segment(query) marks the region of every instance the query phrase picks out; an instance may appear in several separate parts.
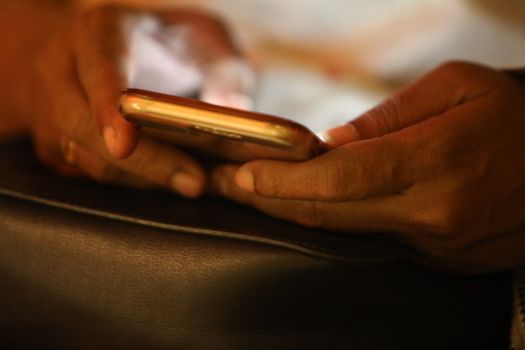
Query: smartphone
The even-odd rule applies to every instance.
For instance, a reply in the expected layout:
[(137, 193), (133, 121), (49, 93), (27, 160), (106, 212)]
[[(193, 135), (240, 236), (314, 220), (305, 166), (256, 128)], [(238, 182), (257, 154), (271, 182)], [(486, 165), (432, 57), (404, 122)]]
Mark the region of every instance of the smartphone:
[(258, 159), (270, 159), (290, 161), (303, 161), (319, 155), (327, 150), (325, 143), (312, 132), (302, 125), (284, 118), (209, 104), (201, 101), (136, 89), (129, 89), (123, 92), (120, 102), (120, 111), (127, 120), (163, 140), (184, 146), (188, 146), (212, 153), (226, 159), (237, 161), (246, 161)]

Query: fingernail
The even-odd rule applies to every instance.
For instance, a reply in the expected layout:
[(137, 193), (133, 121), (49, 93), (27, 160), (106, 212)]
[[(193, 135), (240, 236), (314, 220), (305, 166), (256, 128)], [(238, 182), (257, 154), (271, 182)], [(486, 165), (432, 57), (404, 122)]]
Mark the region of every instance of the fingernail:
[(248, 192), (254, 192), (254, 179), (253, 174), (251, 171), (242, 169), (238, 172), (235, 177), (237, 185), (242, 189)]
[(320, 134), (323, 140), (330, 146), (335, 148), (341, 146), (345, 144), (359, 140), (360, 136), (355, 126), (350, 123), (334, 128), (328, 130), (321, 133)]
[(103, 136), (105, 144), (109, 152), (113, 155), (115, 154), (115, 148), (117, 136), (116, 130), (112, 127), (110, 126), (106, 126), (103, 131)]
[(198, 197), (201, 193), (201, 185), (199, 181), (195, 177), (183, 172), (178, 172), (172, 176), (169, 183), (171, 188), (175, 191), (182, 195), (187, 197), (192, 198)]
[(328, 132), (329, 131), (322, 131), (324, 132), (320, 132), (316, 133), (316, 135), (319, 139), (325, 143), (330, 145), (334, 143), (334, 141), (333, 139)]

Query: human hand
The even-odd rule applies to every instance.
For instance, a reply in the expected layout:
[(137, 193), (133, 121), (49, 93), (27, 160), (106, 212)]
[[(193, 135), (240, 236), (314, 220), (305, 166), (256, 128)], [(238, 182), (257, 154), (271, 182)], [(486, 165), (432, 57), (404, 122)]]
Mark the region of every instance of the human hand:
[[(216, 20), (204, 14), (186, 10), (177, 10), (155, 16), (117, 7), (105, 7), (90, 10), (64, 22), (31, 62), (25, 75), (21, 79), (18, 99), (22, 115), (28, 116), (28, 123), (39, 159), (65, 175), (85, 174), (98, 181), (140, 186), (158, 186), (169, 188), (187, 197), (196, 197), (202, 193), (206, 176), (198, 163), (180, 151), (144, 135), (121, 116), (118, 110), (119, 94), (129, 86), (149, 88), (168, 93), (190, 94), (202, 89), (202, 94), (216, 96), (218, 89), (223, 94), (213, 102), (233, 105), (247, 103), (241, 97), (248, 94), (251, 82), (248, 68), (243, 66), (222, 25)], [(212, 79), (218, 69), (226, 66), (237, 65), (231, 73), (230, 85), (221, 90), (216, 87), (219, 83)]]
[(391, 232), (424, 253), (425, 260), (441, 266), (472, 272), (478, 272), (515, 267), (525, 262), (525, 84), (508, 73), (472, 64), (455, 62), (441, 66), (354, 121), (329, 131), (334, 149), (310, 161), (298, 163), (262, 160), (250, 162), (241, 166), (226, 165), (216, 169), (212, 177), (214, 188), (227, 197), (255, 207), (271, 215), (307, 226), (347, 232), (381, 231)]

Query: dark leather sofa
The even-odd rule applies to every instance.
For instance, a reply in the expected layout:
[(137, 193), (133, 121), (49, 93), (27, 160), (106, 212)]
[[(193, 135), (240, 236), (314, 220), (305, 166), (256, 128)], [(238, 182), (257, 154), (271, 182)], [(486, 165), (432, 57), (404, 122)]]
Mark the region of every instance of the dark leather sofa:
[(109, 187), (82, 181), (66, 181), (40, 168), (32, 157), (30, 147), (25, 141), (0, 145), (0, 275), (0, 346), (9, 349), (384, 349), (504, 349), (508, 347), (512, 298), (510, 273), (475, 276), (465, 276), (431, 270), (411, 263), (409, 250), (381, 236), (368, 237), (336, 234), (303, 229), (219, 199), (208, 198), (193, 203), (167, 193)]

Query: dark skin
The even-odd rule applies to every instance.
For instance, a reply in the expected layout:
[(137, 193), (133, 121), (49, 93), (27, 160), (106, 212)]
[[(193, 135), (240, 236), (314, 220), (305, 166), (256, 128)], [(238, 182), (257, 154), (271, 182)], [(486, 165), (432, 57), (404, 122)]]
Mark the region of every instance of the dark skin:
[[(331, 148), (329, 152), (307, 162), (295, 163), (261, 160), (239, 165), (224, 165), (215, 169), (209, 177), (214, 190), (233, 200), (253, 206), (268, 214), (306, 226), (351, 233), (379, 231), (391, 232), (408, 244), (417, 248), (430, 263), (467, 272), (485, 272), (525, 265), (525, 88), (522, 76), (469, 63), (456, 62), (440, 66), (353, 122), (329, 131)], [(138, 14), (122, 8), (102, 8), (83, 13), (72, 13), (67, 4), (25, 1), (2, 3), (5, 16), (0, 32), (1, 37), (10, 38), (15, 31), (17, 40), (4, 40), (7, 54), (1, 57), (0, 78), (10, 83), (0, 86), (2, 110), (0, 129), (2, 135), (28, 134), (32, 137), (39, 160), (65, 175), (87, 175), (98, 181), (140, 186), (153, 185), (170, 188), (191, 198), (202, 194), (207, 177), (200, 165), (183, 153), (138, 133), (117, 111), (118, 97), (125, 84), (122, 68), (125, 62), (127, 49), (123, 24)], [(215, 19), (199, 14), (175, 11), (162, 16), (176, 22), (185, 21), (199, 29), (209, 61), (236, 54), (221, 25)], [(68, 163), (61, 150), (64, 140), (73, 140), (77, 144), (75, 164)], [(173, 176), (185, 174), (182, 181), (174, 181)]]
[(423, 253), (428, 261), (436, 265), (468, 272), (485, 272), (525, 265), (525, 83), (515, 75), (470, 63), (454, 62), (437, 68), (353, 122), (330, 131), (333, 149), (324, 155), (303, 163), (291, 163), (262, 160), (241, 165), (227, 165), (215, 170), (212, 179), (215, 188), (226, 197), (255, 207), (271, 215), (306, 226), (345, 232), (359, 232), (378, 231), (391, 232)]
[[(144, 135), (139, 138), (137, 129), (123, 118), (118, 111), (119, 94), (127, 87), (126, 67), (129, 61), (130, 33), (149, 16), (154, 15), (161, 25), (159, 34), (174, 25), (184, 25), (188, 30), (193, 52), (203, 66), (232, 57), (237, 57), (237, 53), (221, 23), (208, 15), (190, 10), (172, 10), (151, 14), (120, 7), (100, 7), (79, 13), (66, 2), (24, 0), (0, 4), (3, 15), (9, 19), (0, 26), (0, 33), (13, 48), (5, 50), (4, 63), (0, 68), (0, 78), (10, 83), (3, 85), (1, 93), (3, 111), (0, 132), (5, 135), (28, 134), (32, 137), (37, 156), (43, 163), (68, 176), (86, 175), (97, 181), (144, 187), (154, 186), (166, 188), (191, 198), (201, 195), (206, 184), (206, 175), (201, 165), (184, 153)], [(70, 156), (64, 156), (64, 148), (71, 148), (75, 145)]]

